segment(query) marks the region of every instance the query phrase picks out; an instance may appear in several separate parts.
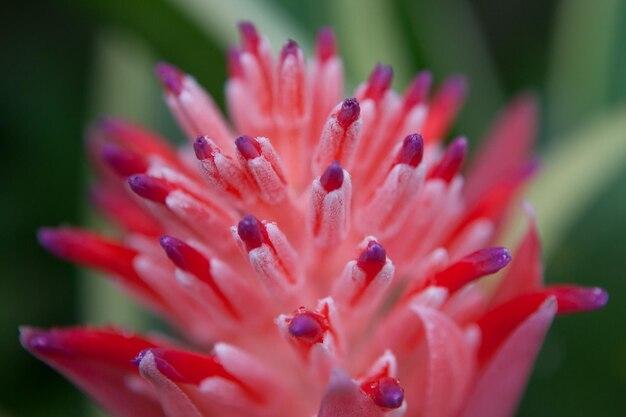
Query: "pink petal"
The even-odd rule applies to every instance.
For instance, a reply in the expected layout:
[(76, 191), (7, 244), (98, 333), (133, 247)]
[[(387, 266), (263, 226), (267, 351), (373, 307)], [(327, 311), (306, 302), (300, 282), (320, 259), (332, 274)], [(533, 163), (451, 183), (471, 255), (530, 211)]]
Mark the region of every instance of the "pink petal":
[(520, 399), (545, 335), (557, 311), (557, 304), (554, 297), (550, 297), (541, 304), (537, 310), (533, 313), (513, 331), (487, 363), (483, 369), (461, 417), (505, 417), (512, 416)]
[(461, 328), (449, 318), (435, 310), (421, 307), (413, 307), (422, 322), (424, 329), (427, 347), (426, 381), (423, 387), (424, 391), (414, 397), (406, 396), (410, 406), (414, 403), (413, 407), (417, 406), (421, 411), (420, 416), (427, 417), (449, 417), (456, 416), (467, 395), (474, 373), (475, 365), (474, 354)]
[(21, 342), (25, 349), (54, 368), (79, 387), (112, 415), (123, 417), (165, 416), (150, 387), (144, 384), (131, 361), (141, 350), (157, 346), (152, 342), (132, 335), (114, 331), (77, 328), (42, 330), (25, 327), (21, 329)]
[(186, 393), (174, 382), (160, 371), (155, 357), (153, 353), (148, 350), (141, 360), (140, 365), (140, 374), (153, 385), (159, 393), (158, 397), (168, 417), (203, 417), (198, 409), (192, 402)]
[(339, 369), (334, 369), (332, 373), (330, 381), (322, 399), (320, 409), (316, 417), (382, 417), (384, 414), (380, 409), (359, 387), (349, 376)]
[(468, 175), (465, 191), (469, 201), (474, 201), (487, 190), (491, 188), (503, 178), (508, 178), (514, 175), (527, 163), (536, 134), (538, 114), (538, 104), (536, 98), (528, 93), (520, 96), (506, 107), (502, 114), (493, 126), (480, 151), (474, 159)]
[(521, 243), (515, 252), (506, 274), (500, 283), (495, 293), (491, 302), (491, 306), (497, 306), (525, 293), (529, 293), (540, 289), (543, 284), (543, 269), (541, 261), (541, 245), (537, 229), (535, 217), (529, 205), (525, 207), (529, 217), (529, 222), (528, 229)]

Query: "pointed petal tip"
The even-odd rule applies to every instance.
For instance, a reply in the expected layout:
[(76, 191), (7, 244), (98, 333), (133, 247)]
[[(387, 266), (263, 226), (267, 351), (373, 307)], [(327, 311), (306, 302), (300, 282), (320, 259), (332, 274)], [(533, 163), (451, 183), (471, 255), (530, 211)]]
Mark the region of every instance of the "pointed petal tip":
[(193, 146), (195, 155), (197, 159), (201, 161), (209, 158), (210, 152), (210, 147), (208, 142), (205, 136), (200, 136), (195, 139)]
[(402, 146), (397, 156), (396, 163), (407, 164), (413, 167), (417, 167), (421, 162), (423, 158), (424, 148), (424, 142), (423, 138), (420, 134), (414, 133), (414, 134), (407, 135), (403, 141)]
[(101, 155), (104, 161), (119, 175), (123, 177), (126, 177), (134, 174), (143, 173), (148, 169), (148, 164), (145, 159), (139, 155), (121, 147), (111, 144), (105, 144), (102, 148)]
[(343, 184), (344, 178), (344, 173), (342, 168), (338, 161), (333, 161), (328, 167), (320, 177), (320, 182), (322, 186), (327, 192), (331, 192), (335, 190), (340, 188)]
[(249, 21), (241, 21), (238, 25), (239, 30), (242, 42), (243, 50), (247, 52), (256, 53), (260, 42), (260, 37), (258, 32), (254, 24)]
[(370, 241), (367, 247), (360, 255), (357, 262), (357, 266), (365, 272), (368, 276), (372, 278), (376, 276), (384, 266), (386, 263), (386, 252), (383, 246), (375, 241)]
[(481, 264), (481, 268), (485, 274), (489, 274), (494, 273), (500, 270), (506, 266), (511, 262), (512, 258), (510, 251), (506, 248), (502, 247), (496, 247), (492, 248), (485, 249), (486, 260)]
[(227, 52), (227, 65), (228, 73), (229, 77), (236, 78), (244, 78), (244, 69), (241, 62), (241, 52), (238, 48), (234, 48), (230, 47)]
[(405, 96), (405, 107), (408, 108), (412, 107), (417, 104), (422, 103), (427, 101), (432, 83), (432, 72), (425, 70), (417, 74), (407, 89)]
[(250, 160), (259, 157), (261, 154), (261, 149), (259, 144), (257, 140), (250, 136), (246, 135), (242, 135), (236, 139), (235, 144), (237, 150), (246, 160)]
[(237, 225), (237, 233), (245, 245), (247, 250), (250, 251), (261, 246), (265, 240), (262, 230), (263, 226), (257, 218), (247, 213)]
[(336, 117), (339, 124), (346, 130), (359, 118), (360, 114), (360, 106), (356, 98), (348, 98), (343, 100), (341, 108)]
[(327, 61), (336, 55), (337, 49), (335, 37), (334, 32), (330, 27), (326, 27), (319, 30), (317, 36), (316, 45), (317, 53), (317, 57), (319, 61), (323, 63)]
[(390, 88), (393, 77), (393, 69), (391, 66), (378, 63), (370, 75), (366, 92), (364, 94), (365, 97), (375, 100), (381, 99), (386, 91)]
[(158, 203), (165, 204), (166, 199), (171, 191), (171, 188), (164, 180), (156, 178), (143, 174), (136, 174), (128, 177), (127, 181), (132, 191), (144, 198)]
[(304, 312), (295, 315), (291, 320), (288, 327), (288, 332), (294, 337), (312, 344), (320, 342), (323, 336), (323, 329), (320, 323), (311, 314)]
[(180, 70), (174, 66), (168, 63), (164, 62), (159, 62), (155, 67), (155, 71), (157, 76), (161, 82), (165, 90), (169, 93), (176, 95), (180, 95), (182, 91), (183, 87), (184, 74)]
[(288, 40), (281, 49), (280, 56), (281, 61), (284, 61), (287, 57), (292, 56), (297, 56), (297, 55), (300, 50), (300, 48), (297, 42), (291, 39), (288, 39)]
[(19, 328), (21, 345), (28, 351), (34, 354), (55, 355), (70, 355), (69, 351), (63, 347), (57, 337), (55, 337), (54, 330), (46, 330), (38, 329), (26, 326), (20, 326)]
[(598, 287), (582, 287), (571, 285), (565, 285), (559, 286), (557, 285), (546, 288), (546, 293), (555, 296), (557, 301), (559, 314), (566, 314), (584, 312), (596, 310), (605, 306), (608, 302), (608, 293), (605, 289)]

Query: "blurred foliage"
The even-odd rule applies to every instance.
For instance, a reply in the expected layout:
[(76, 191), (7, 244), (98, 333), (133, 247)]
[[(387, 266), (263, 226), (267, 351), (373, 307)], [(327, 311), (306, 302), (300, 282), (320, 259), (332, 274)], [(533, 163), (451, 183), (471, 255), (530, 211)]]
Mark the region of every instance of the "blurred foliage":
[[(278, 0), (71, 0), (38, 2), (4, 2), (0, 16), (0, 42), (4, 64), (0, 68), (0, 153), (6, 157), (0, 167), (0, 185), (4, 195), (0, 207), (0, 265), (3, 274), (0, 283), (0, 360), (4, 376), (0, 381), (0, 416), (85, 416), (79, 393), (59, 376), (23, 352), (17, 342), (17, 326), (22, 323), (46, 326), (108, 320), (107, 307), (112, 303), (92, 295), (105, 293), (91, 276), (76, 280), (76, 270), (44, 253), (36, 244), (35, 231), (40, 225), (84, 223), (84, 190), (87, 184), (81, 134), (89, 120), (102, 112), (113, 112), (141, 121), (173, 138), (180, 137), (165, 109), (150, 66), (160, 59), (171, 61), (196, 77), (223, 106), (224, 52), (228, 42), (236, 37), (235, 21), (243, 18), (256, 21), (276, 44), (291, 36), (308, 48), (318, 27), (335, 26), (351, 83), (363, 79), (378, 60), (396, 67), (395, 87), (401, 90), (414, 71), (427, 67), (434, 70), (437, 82), (450, 73), (464, 73), (470, 80), (472, 91), (458, 128), (476, 142), (499, 107), (522, 89), (534, 89), (545, 103), (541, 147), (545, 152), (546, 174), (560, 172), (550, 189), (534, 197), (539, 207), (547, 207), (548, 219), (568, 218), (558, 235), (548, 226), (543, 229), (552, 245), (546, 275), (549, 282), (574, 282), (604, 286), (612, 297), (606, 310), (587, 315), (559, 318), (550, 332), (518, 415), (617, 416), (626, 410), (626, 329), (622, 324), (626, 318), (626, 240), (626, 169), (622, 153), (624, 141), (624, 112), (616, 110), (626, 103), (626, 0), (499, 1), (495, 0), (386, 1)], [(569, 203), (563, 208), (559, 190), (567, 190)], [(615, 149), (601, 141), (612, 134)], [(589, 185), (593, 192), (574, 192)], [(586, 158), (582, 164), (566, 155)], [(590, 186), (588, 176), (597, 179)]]

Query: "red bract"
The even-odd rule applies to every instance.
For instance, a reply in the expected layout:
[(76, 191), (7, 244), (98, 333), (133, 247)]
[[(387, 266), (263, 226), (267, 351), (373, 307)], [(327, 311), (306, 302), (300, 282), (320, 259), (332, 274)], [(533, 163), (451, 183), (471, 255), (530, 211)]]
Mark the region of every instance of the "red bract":
[[(468, 89), (462, 77), (450, 77), (432, 94), (430, 72), (420, 72), (402, 96), (391, 89), (392, 67), (377, 65), (368, 80), (344, 99), (342, 66), (331, 30), (320, 31), (314, 58), (307, 65), (296, 42), (287, 42), (276, 60), (268, 44), (251, 23), (242, 23), (242, 47), (229, 51), (229, 78), (226, 89), (232, 124), (223, 117), (208, 94), (187, 74), (167, 63), (156, 66), (167, 103), (190, 142), (180, 150), (171, 149), (155, 134), (120, 120), (108, 120), (92, 128), (89, 139), (99, 177), (93, 199), (97, 209), (122, 228), (122, 238), (114, 239), (73, 228), (41, 229), (40, 243), (57, 256), (111, 274), (114, 282), (185, 335), (193, 351), (114, 329), (22, 329), (23, 347), (68, 377), (113, 415), (127, 417), (197, 417), (220, 416), (263, 417), (417, 416), (426, 417), (505, 417), (513, 414), (545, 334), (556, 314), (591, 310), (604, 306), (608, 297), (602, 289), (543, 285), (539, 240), (532, 210), (528, 210), (528, 230), (517, 250), (510, 251), (495, 244), (504, 219), (530, 175), (529, 158), (537, 114), (534, 100), (523, 96), (504, 111), (464, 180), (461, 171), (468, 145), (463, 137), (443, 144)], [(482, 285), (480, 279), (501, 271), (497, 286)]]

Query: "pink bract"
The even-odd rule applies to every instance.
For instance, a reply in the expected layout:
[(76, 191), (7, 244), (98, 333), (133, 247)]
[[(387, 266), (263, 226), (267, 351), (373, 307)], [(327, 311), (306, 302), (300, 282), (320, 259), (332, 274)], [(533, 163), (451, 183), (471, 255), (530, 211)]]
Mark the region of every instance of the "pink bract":
[[(321, 30), (314, 57), (307, 63), (296, 42), (289, 40), (276, 61), (265, 38), (249, 23), (241, 23), (242, 46), (229, 52), (229, 77), (226, 88), (231, 123), (224, 118), (209, 95), (191, 77), (168, 63), (156, 66), (167, 104), (190, 142), (176, 150), (156, 134), (120, 119), (106, 119), (89, 133), (89, 150), (99, 177), (92, 196), (95, 207), (116, 225), (119, 232), (110, 237), (75, 228), (41, 229), (39, 242), (58, 257), (107, 272), (115, 284), (167, 321), (187, 338), (185, 344), (111, 328), (21, 329), (24, 347), (67, 377), (113, 415), (125, 417), (292, 416), (346, 417), (403, 416), (440, 417), (506, 417), (514, 412), (545, 335), (555, 315), (597, 309), (608, 301), (603, 289), (544, 285), (534, 213), (527, 208), (528, 229), (515, 251), (493, 245), (532, 170), (531, 150), (538, 114), (533, 97), (521, 96), (504, 110), (464, 176), (459, 172), (467, 152), (467, 141), (461, 137), (443, 145), (468, 89), (462, 77), (450, 77), (431, 95), (431, 74), (420, 72), (402, 95), (391, 89), (392, 67), (378, 65), (351, 97), (344, 98), (342, 66), (331, 30)], [(497, 286), (484, 285), (476, 280), (501, 271)]]

